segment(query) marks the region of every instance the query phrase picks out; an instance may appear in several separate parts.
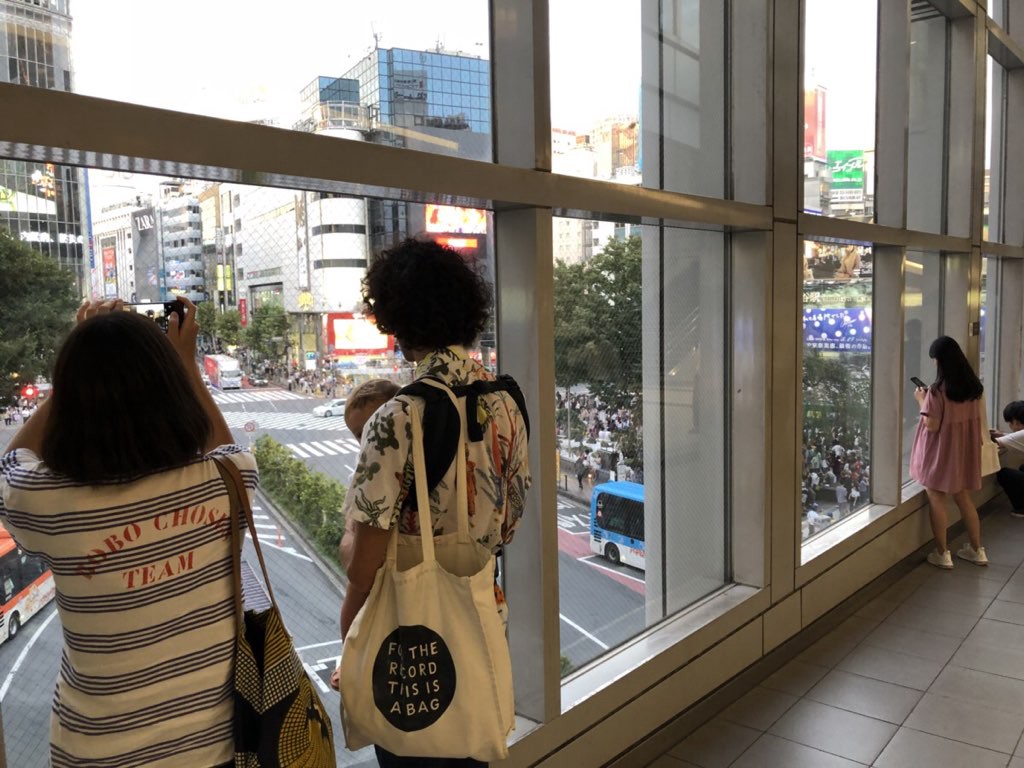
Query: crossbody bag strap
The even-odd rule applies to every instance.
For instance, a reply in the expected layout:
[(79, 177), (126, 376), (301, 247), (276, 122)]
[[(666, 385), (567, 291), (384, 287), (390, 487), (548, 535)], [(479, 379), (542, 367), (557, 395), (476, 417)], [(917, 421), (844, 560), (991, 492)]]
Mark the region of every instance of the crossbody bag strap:
[[(260, 565), (269, 597), (275, 609), (279, 611), (261, 549), (259, 539), (255, 528), (253, 515), (241, 473), (236, 464), (228, 458), (223, 456), (214, 457), (225, 480), (232, 506), (244, 513), (250, 534)], [(235, 560), (238, 564), (238, 599), (241, 599), (240, 578), (240, 567), (241, 547), (236, 549)], [(234, 534), (237, 538), (237, 526), (233, 525)]]
[(230, 531), (232, 568), (232, 574), (234, 586), (234, 599), (236, 624), (239, 629), (244, 625), (243, 590), (241, 580), (241, 538), (239, 532), (241, 512), (237, 500), (237, 493), (231, 476), (219, 457), (214, 457), (215, 462), (227, 489), (229, 497), (229, 510), (228, 523)]

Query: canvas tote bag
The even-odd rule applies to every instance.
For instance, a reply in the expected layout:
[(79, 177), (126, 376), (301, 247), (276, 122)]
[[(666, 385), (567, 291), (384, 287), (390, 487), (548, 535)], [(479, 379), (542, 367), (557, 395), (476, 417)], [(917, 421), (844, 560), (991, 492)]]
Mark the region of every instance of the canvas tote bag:
[(354, 750), (374, 743), (399, 756), (470, 758), (490, 762), (507, 757), (507, 735), (514, 726), (514, 707), (510, 658), (502, 620), (496, 607), (493, 585), (495, 569), (494, 555), (470, 535), (467, 503), (466, 428), (465, 409), (444, 384), (430, 382), (448, 392), (460, 414), (461, 430), (456, 456), (457, 533), (433, 536), (423, 443), (422, 412), (416, 400), (410, 407), (415, 487), (421, 537), (392, 532), (385, 561), (377, 573), (368, 598), (351, 625), (343, 647), (340, 677), (343, 725), (348, 749)]
[[(299, 659), (279, 612), (261, 551), (244, 483), (237, 466), (228, 457), (216, 457), (217, 466), (228, 489), (231, 507), (230, 521), (237, 628), (235, 652), (234, 688), (235, 710), (234, 716), (235, 768), (335, 768), (336, 760), (330, 721)], [(267, 610), (242, 610), (240, 521), (244, 514), (272, 604)]]

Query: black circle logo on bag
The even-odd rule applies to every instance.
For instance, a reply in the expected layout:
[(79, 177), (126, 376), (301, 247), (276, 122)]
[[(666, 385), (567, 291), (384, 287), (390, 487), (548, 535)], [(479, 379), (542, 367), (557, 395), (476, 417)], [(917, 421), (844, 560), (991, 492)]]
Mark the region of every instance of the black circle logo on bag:
[(372, 673), (374, 701), (377, 708), (393, 727), (406, 732), (421, 730), (435, 723), (451, 705), (456, 689), (456, 673), (453, 658), (442, 637), (425, 625), (400, 626), (382, 642), (375, 659)]

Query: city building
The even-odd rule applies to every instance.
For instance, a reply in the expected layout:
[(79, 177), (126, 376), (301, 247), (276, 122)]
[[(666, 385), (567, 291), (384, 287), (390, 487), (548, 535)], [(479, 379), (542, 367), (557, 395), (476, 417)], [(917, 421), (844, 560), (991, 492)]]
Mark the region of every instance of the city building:
[(207, 277), (203, 260), (200, 205), (198, 198), (186, 190), (179, 183), (171, 182), (164, 185), (158, 211), (161, 280), (161, 300), (168, 301), (179, 295), (187, 296), (191, 301), (202, 301), (207, 299)]
[[(85, 199), (82, 170), (47, 162), (1, 159), (0, 164), (0, 224), (37, 250), (50, 256), (74, 275), (77, 289), (83, 296), (89, 292), (87, 250), (83, 228)], [(0, 81), (35, 87), (72, 91), (72, 70), (70, 48), (72, 23), (68, 0), (54, 0), (44, 3), (31, 0), (0, 0)]]

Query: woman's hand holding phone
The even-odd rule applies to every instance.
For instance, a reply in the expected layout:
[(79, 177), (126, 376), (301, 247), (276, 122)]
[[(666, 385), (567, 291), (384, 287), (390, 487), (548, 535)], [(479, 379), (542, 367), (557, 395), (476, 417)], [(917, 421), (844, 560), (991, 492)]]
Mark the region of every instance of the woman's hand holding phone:
[(199, 327), (197, 322), (194, 303), (186, 297), (180, 295), (178, 299), (184, 307), (184, 317), (179, 316), (178, 311), (172, 311), (168, 318), (167, 334), (170, 341), (189, 370), (196, 368), (196, 343)]

